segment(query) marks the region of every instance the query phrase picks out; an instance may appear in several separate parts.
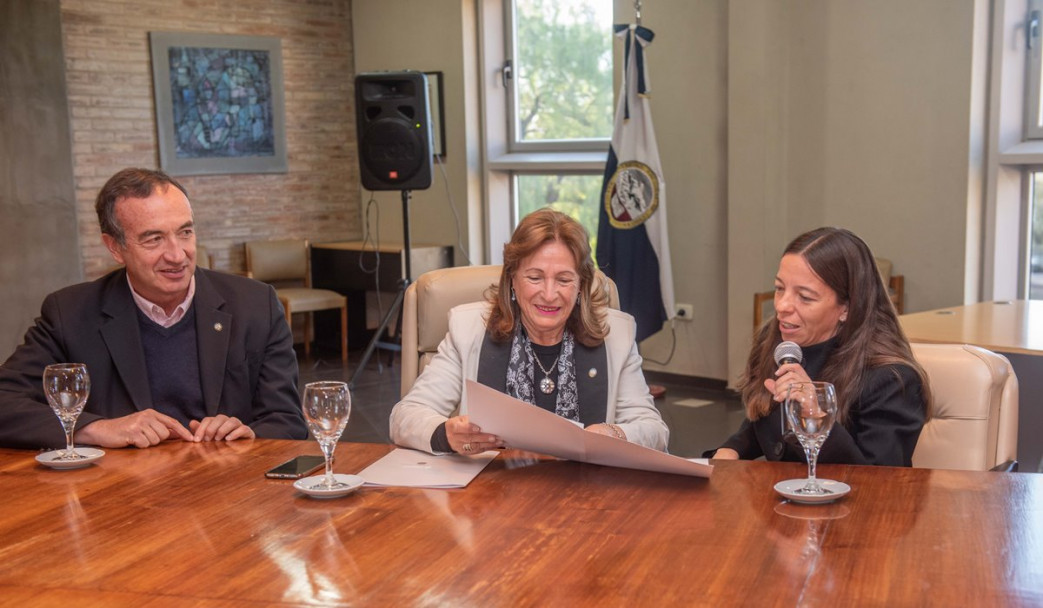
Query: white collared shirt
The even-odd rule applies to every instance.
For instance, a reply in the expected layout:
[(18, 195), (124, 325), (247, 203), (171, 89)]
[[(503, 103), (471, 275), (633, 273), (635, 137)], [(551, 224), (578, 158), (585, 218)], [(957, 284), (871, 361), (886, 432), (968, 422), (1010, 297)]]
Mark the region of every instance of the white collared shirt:
[(194, 298), (195, 288), (195, 280), (194, 276), (191, 277), (188, 291), (186, 297), (174, 310), (170, 315), (167, 315), (164, 309), (160, 306), (148, 300), (135, 291), (128, 273), (127, 277), (133, 298), (139, 309), (152, 321), (165, 328), (171, 327), (182, 319), (191, 305)]

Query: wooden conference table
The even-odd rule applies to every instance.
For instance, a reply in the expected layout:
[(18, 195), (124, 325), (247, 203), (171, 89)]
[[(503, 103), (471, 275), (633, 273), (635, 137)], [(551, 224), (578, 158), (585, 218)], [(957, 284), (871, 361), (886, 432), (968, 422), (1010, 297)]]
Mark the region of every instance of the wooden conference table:
[(1043, 426), (1043, 357), (1043, 300), (1016, 300), (1008, 301), (986, 302), (903, 315), (898, 318), (909, 340), (915, 342), (969, 344), (979, 346), (1002, 354), (1008, 358), (1018, 378), (1019, 386), (1019, 412), (1018, 457), (1021, 471), (1036, 471), (1043, 467), (1043, 437), (1039, 434)]
[[(331, 500), (310, 499), (295, 492), (290, 482), (265, 479), (263, 471), (296, 454), (318, 452), (313, 442), (259, 440), (222, 444), (167, 444), (147, 450), (110, 450), (99, 463), (86, 469), (55, 471), (36, 465), (31, 452), (0, 449), (0, 604), (18, 606), (283, 606), (287, 605), (564, 606), (680, 605), (689, 606), (953, 606), (1041, 605), (1043, 593), (1043, 475), (822, 465), (819, 476), (846, 481), (854, 490), (837, 504), (813, 506), (789, 504), (771, 491), (775, 481), (804, 476), (804, 465), (760, 462), (720, 462), (710, 480), (533, 458), (510, 451), (500, 455), (466, 489), (446, 490), (366, 487), (349, 496)], [(376, 444), (345, 444), (338, 447), (338, 472), (357, 472), (392, 448)]]

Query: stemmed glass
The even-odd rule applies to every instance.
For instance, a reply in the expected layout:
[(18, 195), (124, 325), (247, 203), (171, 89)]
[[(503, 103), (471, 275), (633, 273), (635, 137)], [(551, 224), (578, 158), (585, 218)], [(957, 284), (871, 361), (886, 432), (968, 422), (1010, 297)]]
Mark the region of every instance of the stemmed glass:
[(798, 494), (819, 496), (834, 493), (822, 487), (816, 478), (816, 467), (819, 451), (829, 434), (835, 421), (837, 410), (837, 399), (834, 385), (827, 382), (802, 382), (790, 385), (784, 405), (785, 416), (804, 450), (808, 464), (808, 476), (805, 485), (794, 492)]
[(303, 412), (310, 431), (318, 441), (325, 459), (325, 475), (323, 480), (311, 488), (315, 490), (333, 490), (350, 487), (335, 478), (332, 471), (333, 457), (336, 444), (345, 428), (349, 418), (351, 406), (351, 396), (346, 383), (337, 381), (320, 381), (306, 384), (303, 397)]
[(87, 457), (75, 451), (73, 437), (74, 427), (88, 399), (90, 388), (90, 379), (85, 363), (63, 363), (46, 366), (43, 375), (43, 390), (51, 407), (58, 417), (66, 435), (66, 450), (60, 451), (54, 461), (70, 461), (87, 459)]

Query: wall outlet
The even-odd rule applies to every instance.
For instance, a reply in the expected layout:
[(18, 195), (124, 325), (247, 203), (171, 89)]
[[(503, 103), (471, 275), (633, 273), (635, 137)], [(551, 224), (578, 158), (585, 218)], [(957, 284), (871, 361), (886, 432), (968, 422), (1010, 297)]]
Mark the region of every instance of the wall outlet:
[(694, 315), (694, 308), (692, 304), (676, 304), (675, 309), (676, 318), (688, 321), (692, 320)]

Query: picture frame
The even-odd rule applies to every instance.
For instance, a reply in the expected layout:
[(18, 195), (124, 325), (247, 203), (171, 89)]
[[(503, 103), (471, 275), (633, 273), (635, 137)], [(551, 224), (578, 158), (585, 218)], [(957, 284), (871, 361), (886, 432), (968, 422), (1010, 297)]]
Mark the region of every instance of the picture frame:
[(288, 170), (286, 150), (284, 86), (280, 38), (273, 37), (167, 32), (149, 32), (160, 165), (170, 175), (198, 175), (244, 173), (284, 173)]
[(424, 72), (427, 78), (428, 96), (431, 126), (433, 155), (444, 159), (446, 155), (445, 141), (443, 72), (439, 71)]

